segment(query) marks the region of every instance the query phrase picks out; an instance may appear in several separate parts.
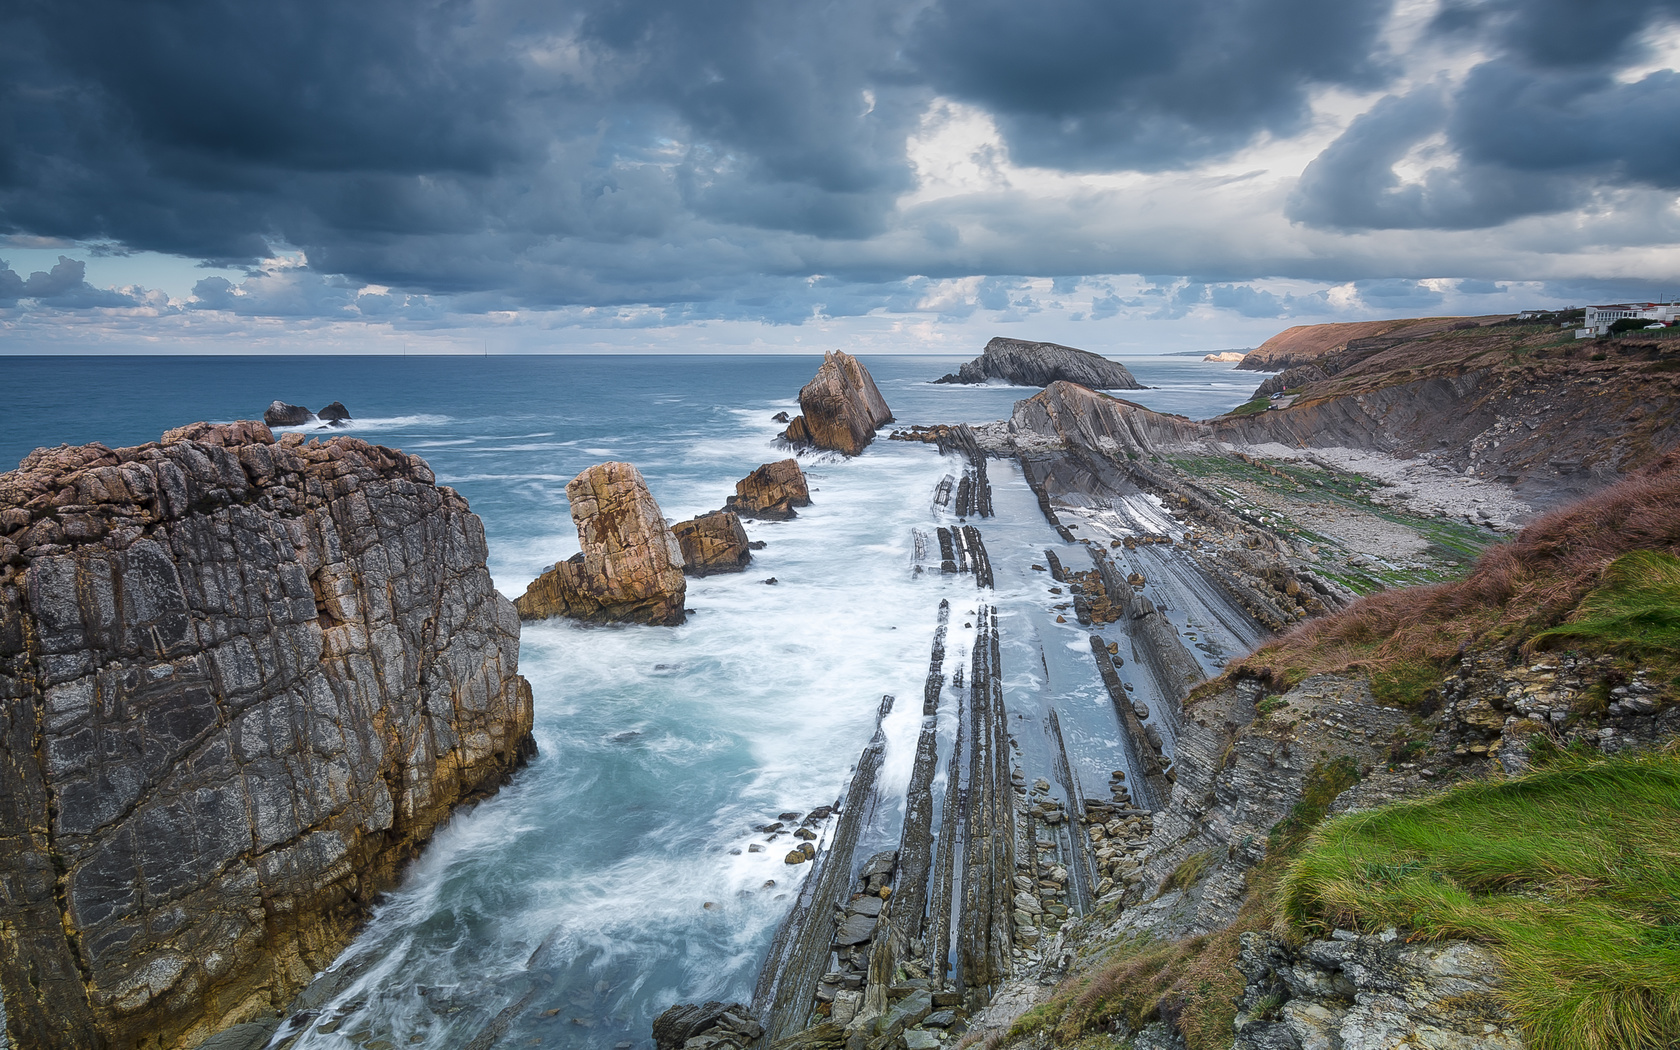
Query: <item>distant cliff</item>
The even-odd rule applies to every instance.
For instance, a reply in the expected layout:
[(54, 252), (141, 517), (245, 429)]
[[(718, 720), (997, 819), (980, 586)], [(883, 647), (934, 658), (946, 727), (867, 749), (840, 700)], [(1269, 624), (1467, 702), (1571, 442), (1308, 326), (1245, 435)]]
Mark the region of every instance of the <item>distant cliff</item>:
[(531, 690), (517, 673), (519, 618), (490, 582), (482, 523), (417, 457), (345, 437), (307, 443), (296, 433), (276, 443), (264, 424), (185, 426), (154, 444), (115, 450), (99, 445), (38, 450), (0, 479), (0, 877), (7, 896), (0, 936), (0, 988), (12, 1047), (190, 1047), (218, 1028), (273, 1013), (343, 948), (375, 897), (458, 803), (499, 784), (533, 752)]
[(1057, 381), (1067, 381), (1094, 389), (1145, 389), (1124, 366), (1092, 352), (1045, 342), (1032, 342), (995, 336), (987, 344), (981, 356), (965, 364), (954, 374), (949, 374), (935, 381), (939, 383), (978, 384), (995, 378), (1014, 385), (1041, 387)]

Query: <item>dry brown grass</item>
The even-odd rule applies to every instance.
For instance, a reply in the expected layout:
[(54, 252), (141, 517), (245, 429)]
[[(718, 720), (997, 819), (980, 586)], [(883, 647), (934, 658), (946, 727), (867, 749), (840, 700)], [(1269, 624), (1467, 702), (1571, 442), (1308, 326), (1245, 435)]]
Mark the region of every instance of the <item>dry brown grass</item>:
[(1282, 690), (1315, 673), (1362, 673), (1377, 678), (1392, 676), (1397, 693), (1415, 692), (1420, 678), (1439, 674), (1465, 647), (1495, 642), (1518, 647), (1538, 632), (1563, 622), (1596, 585), (1611, 562), (1628, 552), (1647, 549), (1680, 556), (1680, 454), (1672, 452), (1646, 471), (1535, 521), (1510, 542), (1486, 550), (1466, 579), (1452, 583), (1382, 592), (1362, 599), (1341, 613), (1308, 622), (1228, 668), (1224, 678), (1251, 674)]

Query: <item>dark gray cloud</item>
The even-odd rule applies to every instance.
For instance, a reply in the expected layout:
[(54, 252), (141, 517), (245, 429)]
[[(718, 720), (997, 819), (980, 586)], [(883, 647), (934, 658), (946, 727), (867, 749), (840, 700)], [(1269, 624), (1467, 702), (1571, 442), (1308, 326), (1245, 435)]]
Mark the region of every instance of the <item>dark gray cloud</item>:
[[(1382, 89), (1407, 56), (1389, 54), (1381, 32), (1394, 0), (1046, 0), (795, 5), (771, 0), (468, 0), (253, 3), (242, 0), (93, 0), (75, 5), (19, 0), (0, 6), (0, 234), (92, 242), (94, 255), (155, 250), (252, 270), (245, 282), (201, 281), (191, 308), (283, 317), (379, 318), (399, 321), (521, 307), (602, 307), (613, 324), (621, 305), (653, 308), (627, 317), (745, 316), (776, 323), (902, 308), (917, 279), (1023, 272), (1049, 276), (1185, 265), (1203, 276), (1161, 284), (1164, 317), (1204, 303), (1250, 316), (1278, 316), (1292, 307), (1245, 282), (1287, 269), (1260, 250), (1222, 260), (1217, 236), (1182, 252), (1172, 240), (1082, 234), (1076, 221), (1027, 209), (1005, 191), (900, 207), (916, 176), (906, 145), (939, 95), (976, 105), (996, 119), (1014, 163), (1068, 171), (1181, 169), (1304, 128), (1315, 91)], [(1456, 88), (1424, 87), (1385, 100), (1360, 118), (1305, 171), (1288, 216), (1332, 229), (1473, 229), (1574, 206), (1606, 188), (1680, 185), (1680, 78), (1665, 72), (1623, 83), (1613, 74), (1641, 58), (1641, 34), (1680, 1), (1490, 0), (1445, 8), (1431, 32), (1482, 47), (1489, 57)], [(36, 296), (27, 277), (0, 270), (0, 298), (73, 308), (135, 302), (54, 271), (65, 289)], [(1044, 307), (1011, 278), (991, 280), (948, 310), (1026, 317)], [(1392, 170), (1415, 147), (1439, 140), (1453, 161), (1412, 182)], [(257, 270), (278, 246), (303, 250), (310, 273)], [(1090, 317), (1107, 318), (1129, 305), (1105, 288), (1092, 293)], [(1319, 276), (1365, 263), (1327, 260)]]
[(1391, 70), (1377, 35), (1392, 0), (1046, 0), (1029, 4), (1006, 0), (936, 0), (919, 18), (909, 51), (931, 84), (946, 93), (978, 103), (1000, 116), (1015, 153), (1035, 164), (1077, 169), (1128, 167), (1148, 170), (1170, 167), (1246, 144), (1261, 132), (1286, 135), (1298, 130), (1308, 113), (1308, 91), (1318, 85), (1379, 86)]
[(0, 304), (12, 304), (21, 299), (31, 299), (48, 306), (73, 309), (134, 306), (138, 303), (132, 296), (116, 291), (94, 288), (85, 281), (85, 262), (60, 255), (57, 262), (49, 271), (34, 271), (26, 279), (12, 270), (6, 262), (0, 259)]
[[(1495, 1), (1447, 6), (1434, 21), (1442, 36), (1471, 38), (1494, 52), (1451, 90), (1432, 83), (1384, 100), (1362, 115), (1306, 169), (1289, 206), (1290, 218), (1313, 225), (1349, 229), (1473, 229), (1580, 206), (1604, 188), (1636, 186), (1670, 189), (1680, 186), (1680, 75), (1665, 69), (1628, 79), (1616, 76), (1645, 59), (1646, 35), (1653, 26), (1680, 15), (1680, 0), (1601, 3), (1581, 0)], [(1417, 146), (1438, 142), (1438, 159), (1421, 178), (1403, 180), (1393, 168)]]

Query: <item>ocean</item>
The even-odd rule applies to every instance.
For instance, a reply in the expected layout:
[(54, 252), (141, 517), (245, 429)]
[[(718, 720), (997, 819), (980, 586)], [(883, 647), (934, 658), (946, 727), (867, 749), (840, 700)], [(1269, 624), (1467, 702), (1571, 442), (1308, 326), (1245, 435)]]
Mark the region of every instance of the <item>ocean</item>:
[[(754, 826), (835, 802), (885, 695), (919, 698), (940, 599), (952, 602), (951, 669), (965, 661), (980, 598), (999, 607), (1007, 704), (1025, 719), (1056, 700), (1076, 773), (1095, 780), (1119, 763), (1106, 693), (1093, 681), (1085, 630), (1057, 624), (1032, 562), (1057, 541), (1013, 463), (992, 465), (997, 517), (980, 522), (997, 576), (996, 593), (979, 595), (971, 578), (915, 572), (912, 532), (940, 521), (930, 495), (941, 477), (961, 470), (930, 446), (883, 440), (856, 458), (803, 455), (814, 503), (791, 522), (748, 522), (748, 535), (767, 544), (744, 573), (689, 581), (686, 625), (587, 627), (558, 620), (524, 626), (520, 664), (534, 691), (539, 756), (495, 797), (455, 814), (336, 963), (356, 976), (304, 1029), (298, 1048), (464, 1047), (491, 1030), (495, 1046), (645, 1047), (652, 1018), (674, 1001), (748, 999), (764, 952), (808, 865), (787, 865), (788, 837), (767, 843)], [(419, 455), (483, 517), (496, 586), (512, 598), (546, 567), (578, 550), (563, 487), (582, 468), (608, 459), (634, 462), (672, 521), (720, 507), (747, 471), (788, 454), (775, 448), (775, 412), (797, 413), (796, 394), (821, 361), (815, 357), (552, 356), (468, 358), (4, 358), (8, 400), (0, 415), (0, 463), (11, 465), (38, 444), (141, 444), (186, 421), (256, 418), (273, 398), (317, 408), (339, 399), (355, 414), (347, 433)], [(1031, 389), (933, 385), (959, 358), (865, 357), (899, 425), (997, 421)], [(1242, 403), (1259, 378), (1182, 357), (1123, 359), (1148, 389), (1122, 395), (1156, 409), (1204, 418)], [(886, 721), (888, 798), (909, 779), (920, 704), (901, 703)], [(897, 841), (896, 812), (874, 816), (859, 856)], [(1210, 669), (1222, 656), (1216, 625), (1201, 625)]]

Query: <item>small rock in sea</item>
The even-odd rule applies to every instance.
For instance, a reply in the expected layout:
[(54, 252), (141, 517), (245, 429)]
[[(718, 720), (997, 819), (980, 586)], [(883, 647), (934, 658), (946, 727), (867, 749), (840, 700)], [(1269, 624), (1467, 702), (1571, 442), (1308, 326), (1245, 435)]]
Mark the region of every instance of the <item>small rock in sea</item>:
[(333, 426), (345, 426), (351, 420), (351, 416), (346, 407), (340, 401), (334, 401), (316, 414), (317, 418)]
[(778, 413), (771, 417), (773, 422), (787, 424), (790, 420), (787, 412), (783, 411)]
[(751, 843), (748, 848), (748, 853), (761, 853), (765, 851), (765, 846), (758, 843)]
[(817, 839), (817, 835), (809, 830), (802, 827), (794, 832), (794, 836), (802, 840), (809, 841)]
[(785, 825), (779, 821), (762, 825), (756, 826), (755, 830), (764, 833), (772, 833), (782, 831)]
[(775, 879), (765, 880), (762, 888), (767, 889), (773, 888), (777, 885)]
[(703, 909), (709, 910), (715, 908), (715, 902), (708, 901), (703, 903)]
[(729, 851), (730, 855), (737, 856), (742, 855), (742, 849), (738, 848), (733, 848)]
[(1045, 567), (1041, 565), (1037, 564), (1032, 564), (1031, 569), (1035, 571), (1047, 571)]
[(964, 627), (967, 628), (972, 628), (973, 626), (972, 622), (965, 622)]
[(810, 847), (808, 843), (802, 844), (801, 848), (790, 851), (784, 858), (786, 864), (791, 865), (797, 865), (812, 859), (812, 855), (806, 854), (806, 849)]
[(768, 585), (775, 585), (779, 582), (776, 577), (771, 577), (761, 581)]
[(1067, 623), (1065, 616), (1058, 615), (1055, 619), (1055, 622), (1060, 623)]
[(789, 823), (798, 821), (801, 815), (798, 811), (789, 811), (778, 814), (778, 820), (785, 823)]
[(753, 540), (748, 542), (748, 549), (753, 551), (765, 549), (767, 545), (766, 541), (758, 540)]

